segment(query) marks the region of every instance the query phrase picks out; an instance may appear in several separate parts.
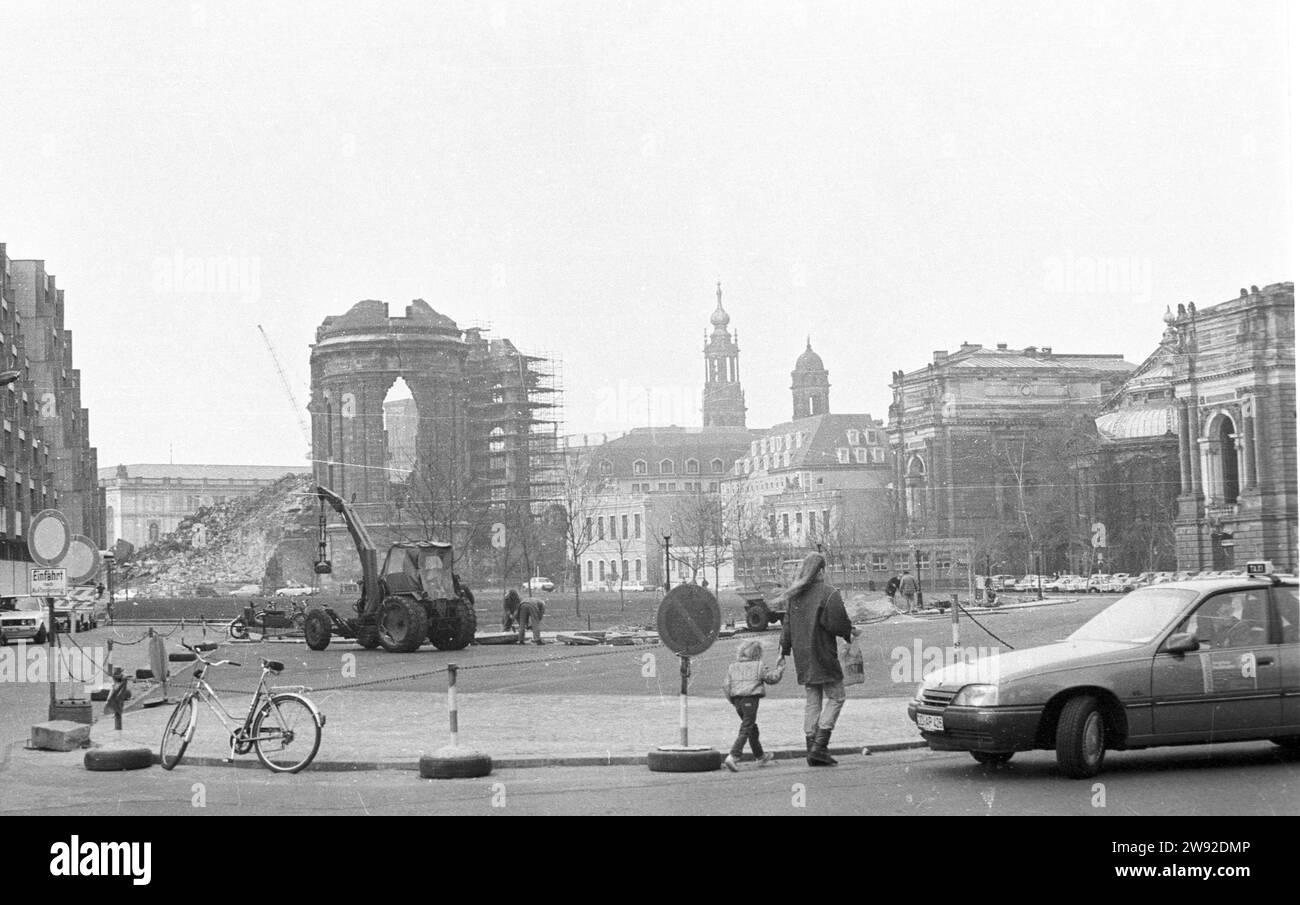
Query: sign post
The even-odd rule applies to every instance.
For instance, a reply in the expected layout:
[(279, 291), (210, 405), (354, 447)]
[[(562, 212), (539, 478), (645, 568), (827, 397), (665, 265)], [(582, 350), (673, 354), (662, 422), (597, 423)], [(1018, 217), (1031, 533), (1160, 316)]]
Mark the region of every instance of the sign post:
[(706, 772), (719, 770), (722, 760), (722, 754), (709, 746), (690, 746), (688, 729), (690, 660), (708, 650), (717, 638), (721, 627), (721, 615), (717, 599), (712, 593), (700, 587), (688, 584), (679, 586), (665, 595), (658, 609), (657, 626), (659, 637), (666, 647), (680, 657), (679, 744), (660, 747), (650, 752), (648, 758), (649, 769), (654, 772)]

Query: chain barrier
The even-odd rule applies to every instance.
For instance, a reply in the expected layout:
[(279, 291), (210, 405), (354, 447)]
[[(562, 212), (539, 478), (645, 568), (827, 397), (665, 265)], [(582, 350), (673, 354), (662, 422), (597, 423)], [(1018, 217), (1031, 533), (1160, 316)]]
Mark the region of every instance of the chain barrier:
[(1016, 649), (1013, 645), (998, 636), (981, 623), (973, 616), (959, 603), (955, 604), (961, 613), (965, 614), (968, 619), (983, 631), (995, 640), (1012, 650)]

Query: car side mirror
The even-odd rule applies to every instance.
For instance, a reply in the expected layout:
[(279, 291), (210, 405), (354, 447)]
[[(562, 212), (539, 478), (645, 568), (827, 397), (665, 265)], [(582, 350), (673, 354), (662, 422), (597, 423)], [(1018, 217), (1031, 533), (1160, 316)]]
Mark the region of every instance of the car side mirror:
[(1176, 633), (1167, 640), (1165, 646), (1165, 650), (1171, 654), (1180, 655), (1198, 650), (1201, 644), (1192, 633)]

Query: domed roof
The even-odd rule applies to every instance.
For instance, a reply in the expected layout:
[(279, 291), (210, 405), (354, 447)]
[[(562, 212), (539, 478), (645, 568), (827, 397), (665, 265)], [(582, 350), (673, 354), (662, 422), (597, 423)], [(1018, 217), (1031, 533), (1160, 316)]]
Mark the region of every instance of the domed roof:
[(823, 362), (819, 355), (811, 349), (810, 336), (807, 341), (806, 350), (797, 358), (795, 371), (824, 371), (825, 369)]

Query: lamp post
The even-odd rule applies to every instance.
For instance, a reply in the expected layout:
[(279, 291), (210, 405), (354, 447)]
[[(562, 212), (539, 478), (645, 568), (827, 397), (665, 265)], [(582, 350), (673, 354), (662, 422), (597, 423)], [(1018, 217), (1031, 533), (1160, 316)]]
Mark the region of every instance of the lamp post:
[(666, 592), (671, 590), (671, 577), (670, 534), (663, 535), (664, 544), (665, 566), (664, 586)]

